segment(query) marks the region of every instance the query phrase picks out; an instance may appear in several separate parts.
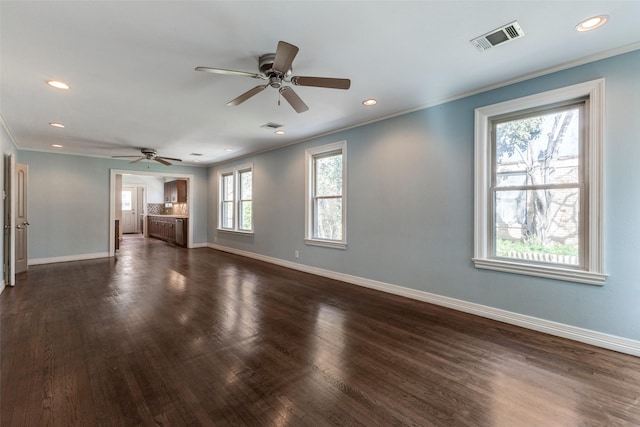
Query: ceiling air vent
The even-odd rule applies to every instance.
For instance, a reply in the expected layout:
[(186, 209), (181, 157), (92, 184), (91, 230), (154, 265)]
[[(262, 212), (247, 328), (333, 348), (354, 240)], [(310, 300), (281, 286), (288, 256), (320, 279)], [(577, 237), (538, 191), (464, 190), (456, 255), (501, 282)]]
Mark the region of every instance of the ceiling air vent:
[(484, 51), (490, 48), (521, 37), (525, 35), (517, 21), (508, 24), (483, 35), (476, 38), (470, 41), (472, 45), (476, 47), (480, 51)]
[(260, 127), (270, 129), (277, 129), (283, 126), (283, 125), (271, 122), (265, 124), (260, 126)]

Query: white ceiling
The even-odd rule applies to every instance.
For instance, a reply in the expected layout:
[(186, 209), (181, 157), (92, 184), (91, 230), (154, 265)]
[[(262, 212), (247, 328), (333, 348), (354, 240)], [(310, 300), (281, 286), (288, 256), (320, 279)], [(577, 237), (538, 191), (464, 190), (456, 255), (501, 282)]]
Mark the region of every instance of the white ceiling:
[[(201, 153), (201, 164), (211, 164), (410, 111), (540, 73), (608, 55), (640, 48), (640, 1), (299, 1), (0, 1), (1, 117), (19, 149), (48, 151), (97, 156), (136, 155), (140, 147), (157, 148), (160, 155), (182, 158), (186, 164), (198, 159), (190, 153)], [(299, 86), (294, 89), (311, 109), (298, 115), (283, 99), (279, 107), (277, 89), (269, 88), (239, 106), (227, 107), (227, 102), (261, 82), (247, 77), (208, 74), (194, 71), (196, 65), (257, 72), (257, 57), (274, 51), (280, 39), (300, 47), (293, 64), (293, 75), (351, 78), (349, 91)], [(468, 41), (517, 19), (526, 36), (480, 53)], [(601, 14), (610, 15), (607, 25), (589, 33), (578, 33), (573, 28), (582, 19)], [(287, 134), (281, 137), (260, 126), (268, 122), (282, 123)], [(67, 92), (51, 88), (44, 82), (52, 79), (63, 80), (72, 86)], [(372, 96), (380, 101), (376, 107), (364, 107), (361, 102)], [(65, 129), (49, 127), (48, 122), (64, 122)], [(65, 146), (59, 150), (51, 147), (54, 142)]]

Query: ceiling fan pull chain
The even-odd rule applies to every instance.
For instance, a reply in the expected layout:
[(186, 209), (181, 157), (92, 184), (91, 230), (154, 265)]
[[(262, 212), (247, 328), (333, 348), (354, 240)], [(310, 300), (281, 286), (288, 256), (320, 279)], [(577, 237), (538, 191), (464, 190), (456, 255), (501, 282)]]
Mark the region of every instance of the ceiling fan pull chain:
[(280, 99), (281, 101), (281, 94), (279, 90), (278, 93), (278, 100), (277, 105), (280, 106), (281, 104)]

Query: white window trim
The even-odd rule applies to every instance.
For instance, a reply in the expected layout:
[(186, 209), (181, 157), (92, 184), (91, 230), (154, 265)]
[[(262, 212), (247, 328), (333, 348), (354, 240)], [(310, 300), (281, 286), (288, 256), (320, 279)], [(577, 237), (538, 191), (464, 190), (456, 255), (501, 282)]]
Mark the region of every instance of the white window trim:
[[(346, 141), (338, 142), (308, 149), (305, 152), (305, 244), (310, 245), (341, 249), (346, 249), (347, 245), (347, 147)], [(313, 237), (313, 202), (312, 198), (313, 190), (313, 159), (317, 155), (341, 149), (342, 157), (342, 241), (318, 239)]]
[[(252, 172), (252, 190), (254, 174), (253, 163), (247, 163), (222, 170), (217, 171), (218, 191), (218, 196), (217, 213), (218, 217), (217, 230), (223, 232), (244, 235), (254, 235), (254, 230), (242, 230), (238, 228), (239, 224), (239, 207), (240, 197), (239, 174), (250, 169)], [(223, 220), (222, 215), (223, 182), (222, 177), (229, 174), (233, 174), (234, 188), (234, 202), (233, 209), (234, 215), (233, 228), (225, 228), (221, 225)], [(252, 211), (252, 228), (254, 223), (253, 218), (253, 208)]]
[[(475, 150), (474, 225), (474, 255), (472, 259), (476, 268), (500, 271), (595, 285), (602, 285), (608, 276), (603, 272), (603, 163), (604, 118), (605, 98), (605, 79), (600, 79), (575, 85), (496, 104), (475, 109)], [(589, 125), (584, 155), (588, 193), (588, 215), (586, 219), (588, 256), (586, 260), (586, 269), (566, 267), (559, 267), (543, 264), (526, 263), (489, 257), (488, 249), (492, 228), (490, 214), (491, 200), (489, 191), (491, 180), (491, 118), (501, 115), (532, 108), (540, 107), (586, 96), (589, 97), (589, 107), (586, 114)]]

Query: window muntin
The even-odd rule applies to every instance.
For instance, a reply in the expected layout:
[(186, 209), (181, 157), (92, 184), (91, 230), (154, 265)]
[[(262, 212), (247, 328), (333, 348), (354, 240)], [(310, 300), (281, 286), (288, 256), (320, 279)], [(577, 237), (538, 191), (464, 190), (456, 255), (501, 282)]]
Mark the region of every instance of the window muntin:
[(130, 190), (123, 190), (122, 193), (121, 210), (126, 211), (131, 211), (132, 209), (132, 191)]
[(492, 145), (493, 161), (492, 173), (493, 227), (490, 244), (492, 256), (534, 263), (546, 263), (584, 267), (584, 257), (585, 247), (582, 234), (584, 220), (581, 202), (584, 198), (585, 184), (581, 166), (584, 162), (583, 154), (584, 136), (581, 125), (585, 104), (582, 100), (565, 106), (492, 121)]
[(218, 229), (226, 231), (231, 231), (243, 233), (253, 233), (253, 225), (252, 196), (253, 190), (253, 166), (249, 164), (225, 170), (219, 172), (219, 224)]
[[(474, 199), (474, 254), (472, 259), (476, 268), (500, 271), (596, 285), (603, 284), (607, 276), (603, 271), (603, 197), (604, 79), (600, 79), (479, 108), (475, 110)], [(577, 145), (569, 144), (555, 153), (556, 157), (546, 159), (546, 168), (539, 168), (538, 172), (543, 174), (553, 171), (553, 176), (545, 182), (536, 181), (508, 152), (505, 159), (496, 160), (496, 152), (500, 147), (494, 144), (497, 124), (538, 115), (552, 114), (567, 110), (572, 104), (580, 109), (579, 121), (574, 130), (565, 129), (565, 131), (579, 133), (581, 140)], [(571, 243), (567, 236), (572, 235), (578, 239), (578, 255), (565, 253), (538, 255), (522, 258), (505, 252), (514, 248), (495, 238), (503, 231), (497, 226), (506, 227), (510, 225), (529, 226), (534, 214), (536, 192), (549, 192), (553, 200), (561, 200), (571, 208), (557, 204), (551, 215), (557, 216), (555, 238)], [(540, 151), (525, 143), (523, 147), (535, 154), (528, 159), (540, 161)], [(576, 146), (578, 165), (570, 163), (575, 160)]]
[(345, 202), (346, 152), (346, 142), (341, 142), (307, 150), (306, 154), (307, 160), (307, 188), (306, 243), (341, 248), (346, 248), (346, 206)]

